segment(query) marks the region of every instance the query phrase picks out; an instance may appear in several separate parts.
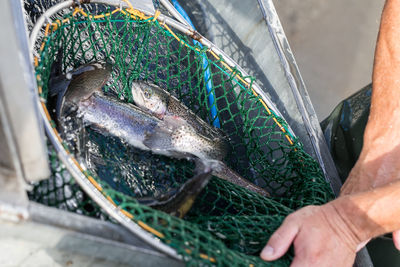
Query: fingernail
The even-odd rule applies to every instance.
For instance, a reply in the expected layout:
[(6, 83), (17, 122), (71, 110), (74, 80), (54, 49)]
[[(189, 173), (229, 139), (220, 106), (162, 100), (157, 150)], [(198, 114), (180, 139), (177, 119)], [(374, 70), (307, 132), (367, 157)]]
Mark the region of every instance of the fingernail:
[(273, 256), (274, 252), (274, 248), (268, 245), (262, 250), (261, 255), (261, 257), (264, 258), (271, 258), (269, 257)]

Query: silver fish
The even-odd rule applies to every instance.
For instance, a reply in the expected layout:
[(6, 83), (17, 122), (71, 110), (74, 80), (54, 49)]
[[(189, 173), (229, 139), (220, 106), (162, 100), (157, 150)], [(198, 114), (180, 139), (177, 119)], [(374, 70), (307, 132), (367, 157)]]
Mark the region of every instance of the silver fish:
[[(153, 144), (151, 140), (157, 140), (157, 142), (169, 142), (173, 139), (173, 135), (176, 131), (176, 127), (167, 125), (160, 119), (142, 110), (136, 106), (128, 103), (123, 103), (111, 97), (103, 95), (102, 88), (109, 78), (111, 73), (111, 65), (104, 68), (88, 68), (80, 74), (74, 76), (68, 84), (67, 88), (63, 97), (59, 119), (61, 122), (64, 116), (69, 116), (75, 112), (79, 115), (85, 125), (99, 129), (104, 133), (115, 136), (124, 140), (135, 147), (144, 150), (149, 150), (155, 153), (177, 158), (189, 158), (184, 152), (161, 148), (157, 147), (157, 144)], [(156, 199), (152, 198), (138, 198), (137, 200), (142, 203), (177, 216), (183, 217), (192, 205), (196, 197), (206, 185), (211, 177), (211, 171), (208, 167), (197, 171), (197, 174), (182, 185), (178, 190), (170, 192)], [(161, 131), (170, 134), (165, 136), (166, 140), (158, 140), (158, 131)]]
[(206, 165), (210, 166), (215, 176), (245, 188), (266, 197), (270, 196), (268, 192), (245, 179), (227, 166), (223, 161), (228, 151), (228, 144), (224, 135), (220, 129), (212, 127), (195, 114), (180, 101), (169, 93), (158, 86), (150, 83), (138, 81), (132, 82), (132, 96), (135, 104), (161, 119), (168, 125), (176, 125), (177, 131), (174, 132), (173, 139), (168, 143), (161, 143), (162, 140), (168, 140), (167, 135), (162, 129), (155, 135), (160, 141), (155, 140), (151, 140), (152, 143), (157, 143), (157, 147), (167, 149), (171, 146), (178, 150), (197, 157)]

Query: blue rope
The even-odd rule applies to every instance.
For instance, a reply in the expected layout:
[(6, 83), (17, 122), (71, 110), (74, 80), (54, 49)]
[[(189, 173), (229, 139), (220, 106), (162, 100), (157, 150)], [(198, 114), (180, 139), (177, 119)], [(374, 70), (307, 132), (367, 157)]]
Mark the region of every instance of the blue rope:
[[(203, 61), (204, 76), (204, 80), (206, 84), (206, 89), (208, 96), (208, 101), (211, 108), (210, 110), (211, 114), (211, 118), (212, 122), (215, 127), (220, 128), (220, 122), (218, 117), (217, 116), (217, 111), (215, 97), (213, 91), (212, 93), (212, 88), (213, 88), (210, 70), (208, 60), (205, 55), (202, 55)], [(180, 4), (179, 4), (177, 0), (171, 0), (171, 1), (175, 8), (184, 18), (191, 26), (195, 31), (195, 28), (192, 22), (187, 14)], [(196, 44), (201, 48), (203, 48), (202, 44), (199, 42), (195, 40), (193, 40), (194, 44), (196, 45)]]

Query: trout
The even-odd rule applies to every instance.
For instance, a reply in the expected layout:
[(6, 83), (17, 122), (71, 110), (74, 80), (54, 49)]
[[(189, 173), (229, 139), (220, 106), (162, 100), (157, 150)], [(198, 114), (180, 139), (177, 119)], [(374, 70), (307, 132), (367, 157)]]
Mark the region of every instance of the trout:
[(159, 138), (150, 142), (157, 143), (158, 148), (168, 149), (172, 147), (182, 152), (193, 155), (200, 159), (205, 166), (209, 166), (212, 170), (213, 175), (266, 197), (270, 194), (265, 190), (250, 182), (228, 167), (223, 161), (228, 151), (228, 144), (221, 130), (211, 126), (194, 113), (180, 101), (172, 95), (158, 86), (150, 83), (139, 81), (134, 81), (131, 88), (133, 100), (136, 105), (156, 116), (168, 125), (174, 125), (179, 130), (175, 135), (178, 139), (168, 143), (166, 142), (162, 143), (161, 140), (169, 140), (163, 136), (169, 134), (161, 129), (152, 137)]
[[(63, 94), (61, 103), (58, 108), (57, 114), (59, 114), (58, 119), (61, 125), (66, 116), (72, 117), (76, 114), (81, 119), (84, 125), (99, 129), (103, 133), (115, 136), (122, 139), (134, 147), (144, 150), (151, 151), (154, 153), (171, 157), (192, 159), (189, 154), (169, 147), (158, 147), (158, 143), (169, 143), (179, 131), (175, 125), (167, 125), (165, 122), (132, 104), (122, 102), (112, 97), (106, 96), (103, 93), (102, 88), (110, 77), (112, 66), (108, 64), (102, 68), (95, 64), (93, 67), (87, 66), (82, 71), (78, 72), (74, 71), (70, 81), (65, 83), (66, 89), (56, 89)], [(141, 203), (177, 216), (182, 217), (188, 212), (196, 197), (207, 184), (211, 177), (211, 170), (205, 165), (202, 169), (197, 168), (197, 173), (177, 189), (167, 193), (156, 199), (147, 197), (136, 199)], [(163, 131), (165, 140), (159, 139), (159, 131)], [(151, 141), (156, 139), (156, 143)]]

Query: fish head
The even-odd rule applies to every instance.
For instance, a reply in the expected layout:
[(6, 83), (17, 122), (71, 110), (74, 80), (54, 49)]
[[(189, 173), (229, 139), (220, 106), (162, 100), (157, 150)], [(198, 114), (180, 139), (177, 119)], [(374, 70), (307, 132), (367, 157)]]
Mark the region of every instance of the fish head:
[(142, 82), (133, 82), (132, 87), (132, 95), (134, 103), (141, 108), (142, 108), (156, 116), (161, 119), (162, 119), (167, 111), (168, 94), (162, 91), (162, 89), (155, 85), (150, 84)]

